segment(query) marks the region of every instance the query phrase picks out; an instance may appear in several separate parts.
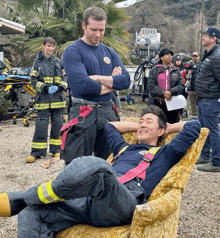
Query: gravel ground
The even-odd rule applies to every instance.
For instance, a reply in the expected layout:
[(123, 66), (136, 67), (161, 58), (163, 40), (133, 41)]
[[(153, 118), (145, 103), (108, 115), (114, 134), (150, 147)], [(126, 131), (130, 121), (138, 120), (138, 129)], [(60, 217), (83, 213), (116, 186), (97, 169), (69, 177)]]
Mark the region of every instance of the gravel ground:
[[(0, 156), (0, 169), (1, 175), (0, 186), (1, 184), (0, 192), (17, 191), (22, 191), (38, 183), (42, 183), (45, 179), (55, 177), (64, 166), (64, 162), (61, 160), (53, 164), (47, 169), (41, 167), (42, 162), (48, 161), (51, 159), (51, 155), (38, 160), (32, 164), (28, 164), (25, 162), (26, 156), (30, 154), (31, 142), (34, 131), (35, 122), (31, 121), (29, 127), (24, 127), (21, 119), (18, 119), (18, 122), (15, 126), (10, 120), (1, 122), (2, 129), (0, 131), (0, 143), (1, 147)], [(197, 171), (195, 166), (185, 191), (184, 192), (182, 197), (180, 217), (178, 232), (178, 238), (220, 238), (220, 173), (206, 173)], [(9, 218), (0, 218), (0, 238), (13, 238), (17, 237), (17, 216)], [(134, 116), (135, 114), (129, 111), (129, 116)], [(123, 112), (122, 118), (126, 116), (126, 112)]]

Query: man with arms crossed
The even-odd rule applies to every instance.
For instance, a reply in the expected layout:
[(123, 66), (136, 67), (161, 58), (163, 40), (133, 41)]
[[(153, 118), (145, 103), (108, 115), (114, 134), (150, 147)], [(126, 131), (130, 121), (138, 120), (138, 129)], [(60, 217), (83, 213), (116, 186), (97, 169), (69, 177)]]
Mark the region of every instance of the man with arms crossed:
[[(121, 90), (129, 88), (130, 82), (130, 78), (129, 74), (125, 68), (116, 52), (111, 48), (100, 43), (101, 40), (104, 35), (107, 19), (106, 13), (103, 9), (96, 7), (91, 7), (84, 12), (82, 26), (85, 35), (66, 48), (63, 57), (64, 67), (67, 74), (70, 89), (70, 93), (72, 97), (72, 105), (69, 116), (69, 121), (76, 118), (80, 115), (79, 122), (73, 126), (69, 127), (68, 133), (62, 144), (61, 158), (64, 159), (66, 164), (70, 163), (72, 159), (81, 156), (93, 154), (106, 160), (110, 153), (110, 149), (106, 141), (106, 136), (104, 130), (105, 126), (108, 121), (116, 121), (116, 114), (113, 108), (112, 102), (113, 94), (113, 90)], [(83, 113), (83, 106), (87, 106), (85, 110), (89, 109), (85, 117)]]

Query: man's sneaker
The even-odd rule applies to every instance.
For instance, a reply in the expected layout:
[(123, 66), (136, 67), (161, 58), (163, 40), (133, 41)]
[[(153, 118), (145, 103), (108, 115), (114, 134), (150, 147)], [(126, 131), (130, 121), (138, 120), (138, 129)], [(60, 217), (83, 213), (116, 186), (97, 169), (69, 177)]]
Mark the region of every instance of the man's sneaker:
[(210, 161), (210, 159), (204, 159), (201, 157), (199, 157), (196, 162), (195, 164), (208, 164)]
[(58, 157), (59, 158), (60, 157), (60, 153), (54, 153), (53, 156), (53, 158), (57, 158)]
[(34, 163), (36, 159), (40, 158), (40, 156), (35, 156), (29, 155), (31, 156), (27, 156), (26, 161), (28, 163)]
[(207, 164), (199, 165), (197, 168), (197, 170), (207, 172), (220, 172), (220, 164), (219, 166), (215, 166), (211, 163), (213, 162), (211, 161)]

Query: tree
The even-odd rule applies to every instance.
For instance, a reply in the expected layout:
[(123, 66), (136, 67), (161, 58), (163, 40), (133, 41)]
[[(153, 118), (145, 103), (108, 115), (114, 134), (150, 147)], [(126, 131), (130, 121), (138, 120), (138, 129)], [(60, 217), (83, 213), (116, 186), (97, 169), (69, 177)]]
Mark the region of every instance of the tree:
[(26, 34), (28, 39), (25, 43), (29, 53), (32, 55), (39, 51), (44, 37), (49, 36), (53, 37), (57, 42), (58, 45), (56, 53), (60, 57), (66, 46), (82, 36), (83, 33), (81, 28), (81, 24), (84, 10), (89, 7), (94, 6), (98, 6), (102, 8), (107, 12), (108, 20), (106, 27), (106, 33), (103, 42), (112, 47), (125, 59), (129, 50), (126, 44), (126, 40), (129, 38), (129, 34), (123, 24), (129, 17), (124, 10), (116, 7), (115, 4), (124, 0), (119, 0), (111, 1), (106, 4), (101, 0), (36, 0), (17, 0), (18, 4), (16, 9), (21, 12), (25, 12), (25, 17), (21, 16), (22, 22), (26, 27)]

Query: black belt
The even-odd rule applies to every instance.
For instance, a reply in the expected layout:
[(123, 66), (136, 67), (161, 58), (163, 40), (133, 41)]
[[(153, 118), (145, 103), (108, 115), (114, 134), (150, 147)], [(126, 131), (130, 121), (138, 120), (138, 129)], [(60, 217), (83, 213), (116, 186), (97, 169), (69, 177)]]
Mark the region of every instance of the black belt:
[(76, 103), (82, 105), (88, 105), (92, 107), (101, 107), (105, 106), (112, 105), (112, 100), (111, 100), (107, 102), (97, 102), (86, 100), (84, 99), (71, 97), (71, 101), (74, 103)]

